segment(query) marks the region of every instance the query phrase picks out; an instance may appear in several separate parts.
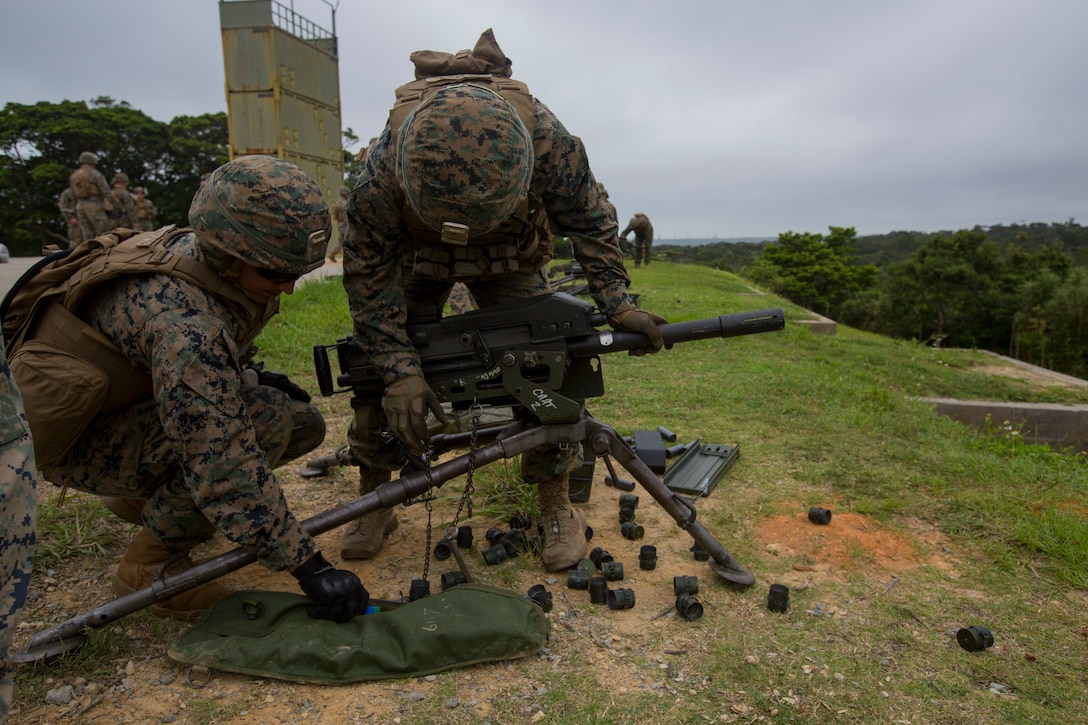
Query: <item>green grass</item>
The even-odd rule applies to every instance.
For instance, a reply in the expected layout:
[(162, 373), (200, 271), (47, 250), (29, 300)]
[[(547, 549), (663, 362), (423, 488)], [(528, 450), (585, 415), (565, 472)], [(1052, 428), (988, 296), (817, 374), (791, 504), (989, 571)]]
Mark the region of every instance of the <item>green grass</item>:
[[(607, 393), (587, 403), (592, 414), (624, 434), (665, 425), (686, 440), (739, 444), (742, 455), (700, 511), (700, 518), (732, 554), (756, 573), (761, 581), (745, 593), (711, 585), (699, 594), (709, 613), (699, 622), (660, 619), (647, 628), (656, 647), (636, 637), (605, 645), (611, 615), (570, 606), (602, 637), (573, 643), (564, 621), (552, 620), (560, 640), (546, 656), (439, 676), (423, 701), (397, 700), (396, 715), (404, 722), (480, 722), (466, 706), (447, 708), (449, 698), (487, 700), (492, 722), (529, 722), (540, 708), (547, 722), (825, 722), (998, 723), (1079, 721), (1088, 709), (1088, 633), (1083, 613), (1088, 603), (1088, 471), (1084, 454), (1061, 453), (1031, 442), (1002, 420), (979, 432), (939, 415), (918, 397), (939, 397), (1036, 402), (1088, 403), (1085, 389), (1048, 390), (978, 371), (994, 359), (976, 350), (938, 350), (841, 327), (832, 337), (789, 323), (783, 332), (687, 343), (652, 356), (605, 355), (602, 362)], [(765, 608), (766, 582), (792, 575), (800, 559), (770, 554), (754, 536), (762, 521), (816, 504), (868, 516), (889, 532), (907, 534), (921, 525), (937, 531), (949, 565), (943, 568), (926, 559), (917, 568), (895, 574), (872, 567), (793, 590), (787, 614), (771, 615)], [(656, 262), (634, 276), (642, 306), (675, 322), (772, 307), (784, 307), (788, 322), (808, 315), (775, 296), (754, 295), (739, 278), (707, 268)], [(283, 311), (258, 340), (265, 363), (316, 392), (311, 348), (347, 336), (352, 328), (340, 280), (308, 284), (283, 301)], [(516, 462), (510, 460), (477, 471), (475, 506), (498, 520), (536, 505), (532, 493), (516, 485)], [(111, 536), (89, 525), (78, 507), (47, 527), (42, 542), (51, 557), (70, 546), (92, 559)], [(521, 559), (475, 570), (486, 581), (521, 590), (542, 575), (536, 561)], [(955, 645), (955, 630), (974, 623), (990, 626), (998, 643), (991, 650), (969, 654)], [(193, 721), (226, 722), (238, 711), (235, 703), (196, 704)], [(453, 481), (440, 491), (439, 517), (455, 508), (462, 483)], [(339, 396), (316, 402), (343, 418), (348, 398)], [(109, 662), (134, 656), (107, 643), (99, 654)], [(1008, 684), (1014, 696), (994, 695), (990, 682)], [(862, 562), (871, 554), (860, 548), (851, 552)], [(651, 617), (641, 610), (617, 616)], [(562, 583), (549, 586), (562, 600)], [(476, 549), (486, 546), (478, 530)]]

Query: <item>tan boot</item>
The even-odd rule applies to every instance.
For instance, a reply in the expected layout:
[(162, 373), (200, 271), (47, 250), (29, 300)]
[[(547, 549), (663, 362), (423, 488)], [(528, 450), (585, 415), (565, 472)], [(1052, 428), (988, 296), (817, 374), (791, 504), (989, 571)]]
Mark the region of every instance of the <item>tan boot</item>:
[(542, 553), (542, 561), (546, 571), (560, 571), (574, 567), (587, 554), (586, 521), (582, 514), (573, 508), (569, 499), (569, 478), (565, 475), (538, 484), (538, 496), (540, 505), (541, 521), (544, 527), (544, 545)]
[[(380, 551), (384, 543), (384, 539), (398, 527), (399, 523), (395, 510), (389, 509), (379, 509), (352, 521), (341, 537), (341, 558), (345, 560), (361, 560), (374, 558)], [(375, 471), (360, 467), (359, 494), (363, 495), (373, 492), (378, 486), (390, 480), (390, 473), (386, 471)]]
[[(140, 530), (131, 541), (120, 562), (112, 581), (113, 592), (118, 596), (124, 596), (151, 585), (163, 564), (180, 553), (158, 539), (145, 527)], [(154, 613), (186, 621), (194, 619), (215, 602), (229, 594), (231, 590), (215, 582), (210, 582), (179, 594), (165, 601), (152, 606)], [(192, 567), (194, 563), (186, 556), (166, 569), (163, 576), (168, 576)]]

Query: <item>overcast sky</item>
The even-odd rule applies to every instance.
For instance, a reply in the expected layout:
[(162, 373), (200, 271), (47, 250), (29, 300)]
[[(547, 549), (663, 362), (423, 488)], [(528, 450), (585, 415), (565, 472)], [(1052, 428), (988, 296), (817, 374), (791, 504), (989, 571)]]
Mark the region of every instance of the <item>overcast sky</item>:
[[(515, 73), (586, 145), (595, 175), (608, 187), (622, 224), (636, 211), (650, 215), (658, 238), (773, 236), (786, 231), (825, 233), (830, 226), (853, 226), (863, 235), (899, 230), (939, 231), (999, 223), (1088, 221), (1088, 42), (1088, 3), (1081, 0), (780, 0), (477, 1), (379, 2), (339, 0), (334, 22), (339, 40), (343, 122), (365, 141), (381, 131), (396, 86), (413, 78), (408, 54), (421, 48), (451, 52), (472, 47), (482, 31), (491, 26)], [(218, 2), (210, 0), (0, 0), (0, 102), (87, 100), (103, 95), (126, 101), (157, 120), (226, 110)], [(284, 0), (283, 4), (329, 29), (336, 0)]]

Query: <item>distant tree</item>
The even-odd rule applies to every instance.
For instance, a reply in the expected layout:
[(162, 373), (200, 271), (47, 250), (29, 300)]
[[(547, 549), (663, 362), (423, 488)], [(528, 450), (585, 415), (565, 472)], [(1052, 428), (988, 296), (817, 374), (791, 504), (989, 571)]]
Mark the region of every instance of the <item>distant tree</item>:
[(847, 300), (872, 287), (876, 279), (878, 270), (874, 265), (853, 265), (856, 255), (852, 245), (856, 237), (854, 228), (830, 227), (830, 235), (788, 232), (780, 234), (777, 241), (766, 246), (758, 259), (743, 271), (745, 276), (768, 287), (794, 302), (816, 312), (834, 318)]
[(28, 105), (8, 102), (0, 113), (0, 234), (14, 255), (37, 255), (45, 243), (66, 240), (64, 224), (55, 205), (83, 151), (92, 151), (100, 157), (98, 167), (108, 180), (119, 170), (130, 176), (130, 186), (148, 186), (148, 194), (161, 211), (160, 223), (184, 223), (190, 199), (202, 176), (226, 160), (228, 139), (225, 113), (176, 118), (168, 124), (156, 121), (122, 101), (100, 96), (89, 103), (81, 101), (44, 102)]

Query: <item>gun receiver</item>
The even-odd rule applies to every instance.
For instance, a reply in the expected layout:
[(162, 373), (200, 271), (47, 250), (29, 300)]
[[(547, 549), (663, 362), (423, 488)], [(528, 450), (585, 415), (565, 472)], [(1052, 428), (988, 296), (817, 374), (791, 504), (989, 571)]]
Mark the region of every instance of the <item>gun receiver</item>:
[[(582, 418), (585, 399), (605, 394), (600, 354), (625, 351), (647, 346), (648, 339), (639, 333), (595, 329), (607, 324), (606, 317), (587, 302), (564, 293), (551, 293), (450, 317), (411, 321), (408, 326), (409, 338), (419, 352), (424, 377), (439, 398), (460, 410), (478, 402), (485, 405), (522, 404), (543, 423), (572, 423)], [(315, 367), (322, 395), (351, 391), (356, 398), (378, 402), (384, 393), (384, 383), (361, 348), (348, 337), (331, 344), (314, 346)], [(777, 308), (659, 326), (666, 345), (709, 338), (721, 338), (781, 330), (784, 326), (784, 312)], [(328, 350), (335, 350), (340, 372), (333, 383)]]

